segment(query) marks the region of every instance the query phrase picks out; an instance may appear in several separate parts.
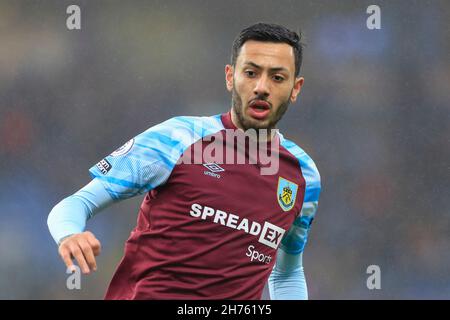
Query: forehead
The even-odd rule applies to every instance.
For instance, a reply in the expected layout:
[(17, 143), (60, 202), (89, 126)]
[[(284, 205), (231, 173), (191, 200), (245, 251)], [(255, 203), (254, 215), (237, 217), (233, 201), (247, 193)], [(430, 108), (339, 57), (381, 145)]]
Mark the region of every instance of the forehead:
[(289, 44), (285, 43), (262, 42), (260, 41), (249, 40), (244, 43), (240, 50), (236, 63), (237, 65), (241, 65), (247, 62), (252, 62), (265, 67), (284, 67), (293, 72), (295, 71), (295, 60), (294, 49)]

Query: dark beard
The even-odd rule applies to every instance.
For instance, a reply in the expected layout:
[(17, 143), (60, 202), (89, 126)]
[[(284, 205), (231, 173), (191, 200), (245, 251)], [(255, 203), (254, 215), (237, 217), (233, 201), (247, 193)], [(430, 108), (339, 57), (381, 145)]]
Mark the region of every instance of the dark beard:
[[(280, 105), (276, 112), (272, 117), (267, 124), (254, 121), (245, 117), (241, 98), (233, 85), (232, 94), (232, 107), (237, 117), (240, 124), (244, 130), (253, 129), (266, 129), (270, 130), (273, 129), (283, 116), (287, 110), (290, 104), (290, 100), (289, 98)], [(256, 98), (263, 100), (267, 100), (263, 97), (260, 96)], [(293, 88), (291, 92), (292, 95)]]

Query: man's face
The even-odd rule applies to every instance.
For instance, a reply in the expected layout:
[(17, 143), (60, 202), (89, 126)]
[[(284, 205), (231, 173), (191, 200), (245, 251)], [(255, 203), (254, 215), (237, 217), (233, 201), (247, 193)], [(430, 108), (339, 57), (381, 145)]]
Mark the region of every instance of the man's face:
[(250, 128), (259, 129), (270, 129), (274, 128), (285, 112), (290, 102), (295, 102), (302, 86), (304, 81), (303, 77), (295, 78), (295, 61), (294, 50), (289, 44), (254, 41), (250, 40), (242, 46), (234, 68), (230, 64), (225, 67), (227, 89), (232, 93), (232, 119), (236, 126), (245, 130)]

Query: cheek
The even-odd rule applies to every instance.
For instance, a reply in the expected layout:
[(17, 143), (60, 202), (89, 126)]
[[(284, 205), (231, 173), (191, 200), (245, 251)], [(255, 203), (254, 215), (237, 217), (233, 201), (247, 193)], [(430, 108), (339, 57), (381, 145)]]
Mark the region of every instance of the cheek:
[(246, 100), (245, 97), (247, 97), (249, 91), (248, 84), (242, 81), (237, 80), (234, 84), (235, 85), (235, 89), (237, 93), (244, 101)]
[(242, 89), (245, 85), (245, 81), (240, 77), (235, 77), (234, 80), (234, 84), (237, 90), (242, 91)]
[(282, 89), (284, 90), (280, 90), (277, 94), (272, 96), (272, 102), (276, 109), (278, 109), (280, 105), (286, 103), (286, 102), (291, 100), (291, 90), (286, 90)]
[(290, 86), (286, 86), (286, 88), (283, 88), (282, 94), (280, 96), (280, 102), (283, 102), (287, 100), (290, 100), (293, 92), (293, 88)]

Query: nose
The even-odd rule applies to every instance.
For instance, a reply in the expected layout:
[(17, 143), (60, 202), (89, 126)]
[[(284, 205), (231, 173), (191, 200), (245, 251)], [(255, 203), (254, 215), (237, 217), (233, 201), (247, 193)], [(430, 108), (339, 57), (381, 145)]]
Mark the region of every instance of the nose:
[(258, 96), (263, 96), (267, 98), (269, 95), (269, 84), (268, 77), (265, 75), (264, 75), (260, 77), (259, 78), (254, 89), (254, 94)]

